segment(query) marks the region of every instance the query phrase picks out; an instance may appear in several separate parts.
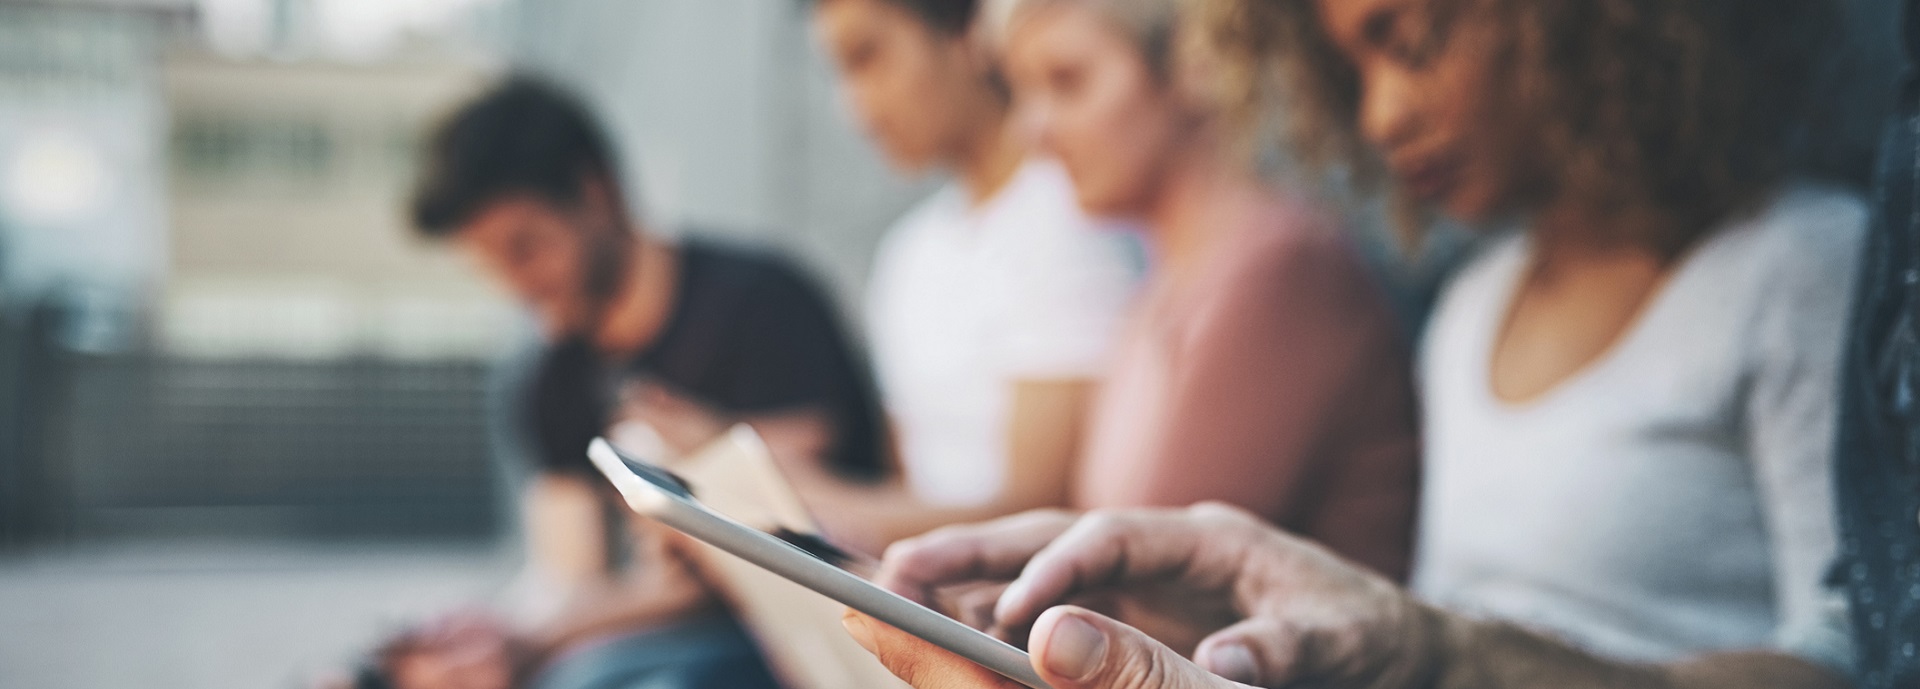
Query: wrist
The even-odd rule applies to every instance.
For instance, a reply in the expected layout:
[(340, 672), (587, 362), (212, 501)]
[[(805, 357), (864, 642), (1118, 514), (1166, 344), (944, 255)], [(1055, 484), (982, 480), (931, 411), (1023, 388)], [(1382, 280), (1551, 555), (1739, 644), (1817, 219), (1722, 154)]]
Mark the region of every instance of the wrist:
[(1549, 686), (1564, 689), (1673, 689), (1674, 684), (1654, 667), (1607, 660), (1552, 638), (1508, 622), (1477, 620), (1423, 605), (1434, 627), (1425, 684), (1411, 685), (1420, 689), (1505, 689), (1511, 687)]
[(1478, 685), (1463, 672), (1471, 663), (1460, 662), (1467, 658), (1471, 635), (1470, 622), (1433, 606), (1414, 599), (1409, 594), (1404, 601), (1409, 609), (1404, 635), (1407, 652), (1402, 655), (1404, 665), (1386, 679), (1392, 683), (1379, 685), (1381, 689), (1464, 689)]

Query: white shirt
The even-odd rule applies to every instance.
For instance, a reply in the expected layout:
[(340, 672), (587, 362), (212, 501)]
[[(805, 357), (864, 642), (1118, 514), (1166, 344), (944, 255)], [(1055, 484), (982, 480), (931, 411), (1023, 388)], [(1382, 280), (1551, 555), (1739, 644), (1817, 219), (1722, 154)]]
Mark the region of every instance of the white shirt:
[(1829, 663), (1844, 662), (1845, 639), (1827, 625), (1840, 610), (1819, 584), (1836, 551), (1831, 471), (1839, 370), (1850, 297), (1867, 215), (1859, 198), (1830, 191), (1796, 187), (1777, 196), (1759, 215), (1713, 233), (1688, 255), (1610, 351), (1538, 398), (1515, 405), (1492, 394), (1488, 360), (1530, 254), (1525, 237), (1504, 238), (1465, 268), (1446, 290), (1429, 330), (1420, 367), (1426, 401), (1427, 471), (1415, 572), (1415, 590), (1438, 604), (1547, 631), (1606, 656), (1657, 662), (1709, 650), (1773, 646)]
[(1136, 234), (1124, 226), (1092, 221), (1080, 211), (1068, 176), (1055, 162), (1029, 160), (996, 195), (975, 208), (960, 185), (948, 184), (901, 219), (880, 245), (868, 298), (868, 327), (884, 401), (892, 419), (908, 481), (918, 496), (936, 505), (984, 504), (999, 494), (1008, 472), (1008, 428), (1014, 381), (1092, 379), (1101, 375), (1141, 273)]

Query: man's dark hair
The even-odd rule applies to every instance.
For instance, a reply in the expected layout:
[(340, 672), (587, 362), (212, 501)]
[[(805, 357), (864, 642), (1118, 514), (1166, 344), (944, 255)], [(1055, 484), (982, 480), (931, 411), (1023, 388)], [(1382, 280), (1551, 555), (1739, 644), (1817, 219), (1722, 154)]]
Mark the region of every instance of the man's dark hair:
[[(979, 0), (880, 0), (906, 9), (934, 30), (947, 35), (961, 35), (969, 31), (980, 4)], [(821, 5), (834, 0), (810, 0), (810, 4)]]
[(524, 194), (562, 205), (579, 201), (589, 178), (613, 182), (614, 153), (606, 136), (578, 99), (552, 84), (527, 76), (514, 76), (453, 114), (431, 135), (425, 155), (424, 172), (412, 200), (411, 217), (416, 228), (428, 237), (445, 237), (456, 231), (487, 205), (507, 195)]

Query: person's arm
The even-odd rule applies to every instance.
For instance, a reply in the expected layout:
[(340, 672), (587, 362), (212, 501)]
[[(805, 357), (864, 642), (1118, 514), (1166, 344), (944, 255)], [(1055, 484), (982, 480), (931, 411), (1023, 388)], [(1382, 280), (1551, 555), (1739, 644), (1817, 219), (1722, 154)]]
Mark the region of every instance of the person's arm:
[(1796, 228), (1805, 239), (1778, 246), (1757, 299), (1758, 311), (1750, 319), (1748, 384), (1744, 414), (1745, 438), (1768, 539), (1776, 611), (1774, 645), (1836, 667), (1848, 667), (1852, 662), (1850, 642), (1845, 633), (1845, 596), (1822, 585), (1824, 576), (1838, 553), (1834, 469), (1843, 352), (1866, 212), (1848, 196), (1801, 212), (1817, 228)]
[[(516, 640), (536, 656), (556, 650), (571, 642), (597, 634), (666, 621), (715, 604), (713, 596), (686, 567), (659, 526), (631, 514), (594, 482), (569, 475), (546, 473), (529, 486), (524, 497), (525, 529), (530, 577), (548, 590), (552, 603), (517, 621)], [(613, 537), (627, 538), (632, 545), (627, 571), (617, 571), (607, 547)], [(609, 534), (613, 518), (624, 522), (626, 533)]]
[(876, 484), (859, 484), (842, 480), (808, 463), (788, 463), (783, 466), (801, 496), (829, 533), (847, 545), (870, 552), (878, 552), (897, 540), (950, 524), (980, 521), (1037, 508), (1064, 505), (1068, 478), (1078, 451), (1095, 385), (1087, 380), (1015, 382), (1008, 432), (1008, 471), (999, 493), (984, 503), (961, 506), (934, 505), (918, 497), (902, 475)]
[[(1494, 672), (1460, 671), (1429, 682), (1406, 684), (1314, 685), (1361, 689), (1534, 689), (1545, 687), (1576, 689), (1844, 689), (1848, 684), (1792, 657), (1759, 653), (1716, 655), (1660, 668), (1616, 666), (1570, 655), (1561, 648), (1530, 648), (1520, 651), (1488, 644), (1482, 651), (1535, 656), (1513, 658), (1513, 668)], [(1223, 689), (1286, 684), (1241, 684), (1211, 673), (1127, 625), (1085, 609), (1063, 606), (1051, 609), (1036, 622), (1029, 644), (1035, 669), (1056, 689)], [(898, 677), (919, 689), (1023, 689), (1020, 685), (930, 643), (850, 610), (842, 621), (849, 633)], [(1519, 634), (1518, 647), (1534, 647), (1539, 639)]]
[[(1714, 654), (1661, 665), (1607, 660), (1513, 625), (1467, 619), (1421, 603), (1391, 582), (1338, 559), (1324, 548), (1272, 528), (1244, 512), (1218, 504), (1179, 510), (1141, 510), (1093, 514), (1076, 522), (1053, 515), (1025, 515), (984, 525), (946, 529), (899, 545), (889, 552), (880, 581), (911, 598), (959, 581), (1013, 579), (995, 611), (1003, 628), (1033, 627), (1028, 639), (1036, 670), (1057, 689), (1147, 688), (1177, 689), (1242, 686), (1221, 677), (1267, 687), (1306, 685), (1365, 689), (1846, 689), (1847, 682), (1811, 662), (1763, 651)], [(1088, 593), (1137, 590), (1151, 585), (1183, 587), (1189, 594), (1228, 601), (1239, 619), (1225, 625), (1209, 611), (1191, 619), (1211, 632), (1190, 661), (1120, 621), (1061, 603)], [(898, 675), (920, 688), (1014, 687), (965, 661), (861, 616), (849, 615), (848, 630)]]
[[(795, 482), (830, 532), (854, 546), (876, 552), (895, 540), (949, 524), (972, 522), (1036, 508), (1063, 506), (1101, 374), (1125, 318), (1130, 314), (1139, 274), (1131, 256), (1135, 244), (1127, 229), (1090, 223), (1063, 195), (1057, 208), (1030, 209), (1019, 232), (1029, 243), (1000, 257), (1005, 283), (995, 292), (1010, 295), (1010, 302), (994, 305), (1000, 312), (991, 348), (983, 353), (982, 374), (1002, 377), (1011, 390), (1001, 453), (975, 458), (981, 462), (1006, 462), (999, 491), (987, 500), (967, 505), (941, 505), (921, 499), (908, 476), (870, 485), (851, 484), (803, 467), (793, 468)], [(892, 301), (902, 281), (911, 279), (883, 248), (868, 308), (881, 314), (903, 306)], [(911, 471), (912, 461), (900, 461), (903, 471)]]
[(649, 424), (673, 450), (687, 456), (719, 437), (735, 422), (753, 426), (784, 473), (826, 532), (841, 545), (876, 554), (890, 543), (943, 525), (980, 521), (1037, 508), (1064, 505), (1068, 478), (1077, 455), (1096, 385), (1088, 379), (1015, 381), (1007, 429), (1008, 473), (998, 494), (984, 502), (961, 506), (936, 505), (920, 498), (900, 471), (873, 483), (854, 482), (831, 470), (824, 457), (831, 450), (837, 429), (830, 415), (813, 408), (730, 417), (652, 384), (633, 388), (623, 415)]

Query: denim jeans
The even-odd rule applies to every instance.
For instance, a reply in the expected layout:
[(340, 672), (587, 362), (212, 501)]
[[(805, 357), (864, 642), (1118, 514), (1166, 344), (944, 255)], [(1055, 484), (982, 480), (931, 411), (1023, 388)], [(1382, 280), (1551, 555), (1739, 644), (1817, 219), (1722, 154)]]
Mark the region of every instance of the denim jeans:
[(780, 689), (750, 636), (729, 616), (715, 615), (591, 643), (554, 659), (528, 682), (529, 689)]

